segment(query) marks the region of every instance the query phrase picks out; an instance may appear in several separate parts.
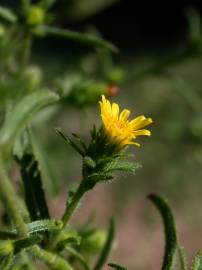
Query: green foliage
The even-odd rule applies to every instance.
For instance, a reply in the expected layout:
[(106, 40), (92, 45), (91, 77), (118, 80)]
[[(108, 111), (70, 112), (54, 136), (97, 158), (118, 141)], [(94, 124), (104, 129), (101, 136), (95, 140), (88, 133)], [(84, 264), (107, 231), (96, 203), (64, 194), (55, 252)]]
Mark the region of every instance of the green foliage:
[(171, 210), (166, 200), (163, 198), (159, 196), (155, 195), (151, 195), (147, 197), (152, 201), (159, 211), (162, 217), (164, 225), (166, 242), (164, 259), (162, 267), (162, 270), (171, 270), (173, 266), (175, 254), (177, 249), (177, 238), (175, 224), (173, 215)]
[(108, 265), (112, 268), (118, 270), (127, 270), (127, 269), (117, 264), (111, 263), (109, 264)]
[(113, 219), (112, 221), (111, 219), (110, 224), (108, 231), (108, 235), (105, 244), (99, 257), (93, 269), (96, 270), (100, 270), (104, 266), (110, 251), (111, 250), (114, 238), (115, 230), (115, 224)]
[(29, 154), (25, 154), (22, 158), (22, 159), (18, 161), (20, 165), (21, 174), (24, 186), (25, 198), (27, 207), (32, 221), (40, 219), (46, 219), (50, 218), (48, 208), (46, 203), (44, 191), (42, 186), (41, 175), (39, 170), (37, 161), (35, 160), (33, 155)]
[(5, 7), (1, 6), (0, 7), (0, 18), (1, 18), (7, 21), (8, 22), (12, 23), (16, 23), (17, 22), (17, 18), (15, 14), (9, 9)]
[(199, 251), (194, 258), (192, 263), (192, 267), (191, 270), (201, 270), (202, 268), (202, 252), (200, 251)]
[[(134, 174), (142, 165), (129, 159), (131, 157), (121, 150), (117, 144), (110, 140), (103, 131), (103, 127), (98, 128), (94, 126), (90, 133), (91, 137), (88, 143), (75, 134), (70, 137), (64, 135), (60, 129), (56, 129), (57, 133), (82, 157), (82, 179), (75, 189), (69, 189), (68, 197), (63, 216), (57, 219), (51, 218), (45, 193), (50, 189), (50, 194), (56, 193), (56, 179), (52, 165), (46, 152), (39, 131), (42, 125), (46, 130), (45, 121), (58, 114), (67, 104), (79, 109), (84, 109), (98, 102), (101, 95), (112, 96), (116, 95), (119, 84), (124, 80), (125, 74), (124, 70), (113, 63), (111, 53), (119, 51), (115, 46), (101, 37), (96, 31), (85, 33), (80, 33), (67, 29), (61, 29), (51, 24), (55, 16), (54, 12), (55, 0), (39, 0), (34, 4), (28, 0), (22, 0), (20, 4), (22, 9), (13, 11), (7, 7), (0, 6), (0, 114), (0, 198), (8, 219), (6, 224), (1, 223), (0, 238), (0, 269), (7, 270), (36, 269), (35, 264), (36, 259), (44, 263), (49, 269), (62, 270), (84, 269), (89, 270), (101, 270), (106, 266), (109, 255), (112, 249), (115, 235), (115, 225), (112, 218), (108, 231), (86, 224), (80, 227), (70, 227), (69, 223), (82, 197), (100, 182), (108, 182), (114, 178), (114, 173), (120, 171)], [(32, 65), (33, 38), (44, 38), (48, 36), (70, 40), (81, 45), (87, 45), (96, 50), (82, 62), (76, 72), (64, 71), (64, 74), (54, 74), (49, 80), (45, 79), (43, 65)], [(162, 216), (165, 233), (165, 252), (162, 270), (171, 270), (177, 248), (179, 252), (181, 270), (188, 270), (186, 257), (178, 242), (173, 214), (166, 200), (159, 195), (150, 195), (149, 198), (157, 208)], [(201, 102), (197, 94), (191, 91), (188, 83), (181, 78), (163, 70), (164, 66), (173, 63), (176, 59), (164, 59), (163, 61), (136, 73), (134, 77), (138, 79), (148, 74), (159, 73), (173, 85), (176, 91), (194, 112), (198, 112), (201, 106)], [(191, 8), (188, 13), (190, 31), (189, 46), (178, 58), (183, 58), (192, 52), (201, 54), (201, 21), (198, 13)], [(75, 20), (79, 20), (104, 8), (116, 1), (87, 1), (73, 1), (68, 8)], [(190, 132), (196, 137), (200, 138), (200, 126), (201, 120), (199, 116), (190, 126)], [(202, 270), (202, 259), (201, 252), (197, 252), (192, 264), (192, 270)], [(9, 177), (13, 171), (18, 171), (18, 185), (14, 186)], [(115, 263), (108, 263), (109, 267), (119, 270), (127, 269)], [(53, 156), (58, 147), (54, 145), (52, 151)], [(62, 156), (54, 158), (62, 162)], [(17, 166), (13, 163), (14, 158), (17, 162)]]

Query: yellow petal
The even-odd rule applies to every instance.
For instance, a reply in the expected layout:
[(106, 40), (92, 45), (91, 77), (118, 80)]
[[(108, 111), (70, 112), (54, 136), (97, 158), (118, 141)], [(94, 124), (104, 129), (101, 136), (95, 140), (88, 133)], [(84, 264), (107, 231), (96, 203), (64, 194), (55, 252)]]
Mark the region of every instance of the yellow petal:
[(114, 103), (112, 105), (112, 115), (117, 118), (118, 118), (119, 114), (119, 108), (118, 104)]
[[(139, 118), (135, 123), (135, 118), (134, 121), (131, 121), (130, 124), (134, 130), (138, 129), (142, 129), (141, 128), (146, 126), (152, 123), (153, 122), (151, 118), (145, 118), (143, 115), (142, 118), (137, 117)], [(132, 122), (134, 123), (131, 123)]]
[(130, 111), (126, 109), (124, 109), (120, 114), (119, 119), (125, 121), (127, 120), (130, 114)]
[(133, 132), (134, 136), (141, 136), (139, 135), (147, 136), (151, 136), (151, 132), (149, 130), (143, 129), (141, 130), (137, 130)]

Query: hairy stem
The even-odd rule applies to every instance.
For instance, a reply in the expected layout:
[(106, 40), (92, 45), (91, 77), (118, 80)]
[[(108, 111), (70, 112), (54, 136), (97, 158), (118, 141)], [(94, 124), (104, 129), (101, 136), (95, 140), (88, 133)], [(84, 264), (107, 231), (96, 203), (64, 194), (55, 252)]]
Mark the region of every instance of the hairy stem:
[(72, 268), (67, 261), (58, 255), (44, 250), (35, 245), (29, 249), (29, 252), (40, 260), (47, 264), (50, 268), (50, 269), (57, 270), (72, 270)]
[(80, 200), (86, 191), (85, 184), (84, 186), (84, 181), (82, 181), (79, 186), (71, 201), (69, 205), (67, 204), (64, 214), (62, 218), (63, 224), (63, 229), (69, 221)]
[(20, 210), (18, 204), (18, 200), (14, 190), (11, 184), (10, 183), (7, 173), (5, 170), (5, 165), (3, 161), (3, 159), (0, 155), (0, 197), (5, 208), (11, 220), (14, 224), (19, 234), (19, 236), (25, 237), (27, 234), (27, 230), (26, 225), (20, 213)]

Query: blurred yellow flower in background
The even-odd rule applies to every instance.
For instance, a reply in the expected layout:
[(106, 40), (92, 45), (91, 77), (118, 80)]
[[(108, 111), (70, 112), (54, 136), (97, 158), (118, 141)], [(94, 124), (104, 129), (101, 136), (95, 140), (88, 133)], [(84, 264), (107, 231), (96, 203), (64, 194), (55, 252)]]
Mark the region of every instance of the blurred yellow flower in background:
[(121, 112), (120, 112), (118, 103), (110, 103), (110, 101), (106, 99), (104, 95), (102, 95), (102, 101), (99, 102), (101, 111), (101, 116), (103, 124), (103, 129), (107, 137), (111, 142), (116, 144), (119, 149), (121, 149), (130, 144), (137, 146), (141, 145), (135, 141), (136, 137), (142, 135), (146, 136), (150, 136), (151, 132), (146, 129), (141, 129), (144, 127), (152, 123), (153, 122), (151, 118), (147, 118), (142, 115), (137, 117), (130, 121), (128, 119), (130, 112), (129, 110), (125, 109)]

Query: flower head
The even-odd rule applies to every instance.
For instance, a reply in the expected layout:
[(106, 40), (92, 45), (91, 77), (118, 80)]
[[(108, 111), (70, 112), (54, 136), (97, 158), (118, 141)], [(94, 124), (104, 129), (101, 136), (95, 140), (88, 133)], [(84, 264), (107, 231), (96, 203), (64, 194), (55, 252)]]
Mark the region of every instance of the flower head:
[(141, 129), (144, 127), (152, 123), (152, 119), (146, 117), (142, 115), (137, 117), (130, 121), (128, 119), (130, 112), (129, 110), (125, 109), (121, 112), (119, 110), (119, 105), (115, 103), (111, 104), (109, 100), (106, 99), (104, 95), (102, 95), (102, 101), (99, 102), (101, 110), (101, 116), (103, 124), (103, 129), (109, 141), (117, 145), (118, 149), (122, 149), (130, 144), (137, 146), (141, 145), (135, 141), (136, 137), (141, 135), (150, 136), (151, 132), (146, 129)]

